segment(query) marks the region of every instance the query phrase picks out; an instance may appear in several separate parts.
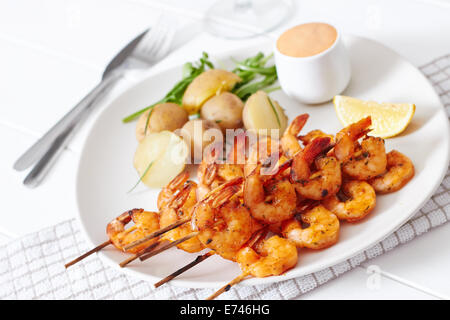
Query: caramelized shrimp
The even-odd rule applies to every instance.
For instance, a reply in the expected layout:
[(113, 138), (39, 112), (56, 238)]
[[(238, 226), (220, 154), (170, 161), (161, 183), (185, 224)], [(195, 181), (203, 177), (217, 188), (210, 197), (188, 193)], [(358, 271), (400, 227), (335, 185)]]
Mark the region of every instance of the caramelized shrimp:
[(220, 155), (217, 149), (211, 146), (206, 152), (205, 150), (205, 156), (200, 164), (198, 168), (197, 175), (199, 182), (200, 186), (204, 186), (209, 188), (217, 178), (218, 165), (216, 162)]
[(257, 249), (247, 246), (238, 251), (236, 256), (236, 260), (244, 274), (259, 277), (276, 276), (281, 274), (292, 268), (297, 264), (298, 258), (298, 254), (296, 246), (290, 241), (275, 235), (265, 240), (264, 239)]
[[(299, 248), (321, 249), (329, 247), (333, 245), (338, 241), (340, 224), (338, 219), (335, 214), (334, 214), (321, 205), (319, 205), (302, 214), (301, 215), (301, 221), (294, 219), (286, 220), (282, 225), (282, 235), (293, 242)], [(301, 222), (305, 224), (308, 226), (303, 226)]]
[(189, 173), (185, 171), (184, 171), (178, 175), (166, 186), (161, 190), (158, 196), (157, 202), (157, 206), (159, 210), (161, 210), (169, 204), (173, 199), (175, 195), (181, 188), (189, 178)]
[[(337, 193), (341, 185), (341, 170), (340, 165), (336, 158), (329, 156), (325, 156), (317, 157), (322, 153), (326, 151), (330, 146), (330, 137), (317, 137), (300, 152), (294, 157), (291, 169), (291, 181), (294, 183), (297, 193), (303, 197), (315, 200), (320, 200), (330, 195)], [(315, 172), (311, 172), (311, 164), (315, 164), (316, 169)]]
[(303, 114), (296, 117), (285, 131), (281, 139), (281, 146), (284, 154), (289, 160), (298, 152), (302, 149), (298, 141), (298, 136), (300, 132), (306, 123), (307, 119), (309, 118), (309, 114)]
[(301, 140), (305, 146), (309, 144), (310, 142), (316, 138), (321, 137), (329, 137), (332, 144), (333, 142), (334, 144), (334, 136), (323, 132), (323, 131), (316, 129), (318, 130), (313, 130), (309, 132), (305, 135), (301, 136), (299, 136), (299, 140)]
[[(276, 178), (272, 175), (261, 175), (261, 165), (259, 164), (256, 170), (245, 179), (244, 190), (244, 204), (249, 208), (251, 213), (254, 218), (264, 223), (271, 224), (283, 221), (293, 216), (296, 205), (297, 197), (293, 185), (286, 179), (282, 179)], [(283, 170), (284, 168), (279, 169), (277, 170)]]
[(198, 236), (199, 240), (207, 247), (213, 250), (224, 258), (234, 261), (238, 250), (250, 239), (255, 230), (257, 224), (251, 216), (249, 210), (233, 195), (241, 188), (242, 178), (237, 178), (222, 185), (216, 189), (212, 190), (210, 194), (196, 205), (193, 216), (193, 223), (195, 228), (200, 232)]
[(384, 140), (380, 138), (366, 136), (359, 145), (358, 140), (370, 131), (371, 120), (370, 116), (341, 130), (336, 136), (337, 141), (334, 150), (334, 154), (338, 160), (342, 161), (342, 172), (353, 179), (362, 180), (367, 180), (385, 172), (387, 161)]
[(275, 165), (283, 162), (287, 160), (282, 154), (282, 150), (281, 146), (280, 141), (266, 136), (258, 137), (257, 142), (250, 146), (250, 151), (249, 156), (246, 163), (244, 167), (244, 176), (247, 177), (255, 171), (258, 166), (258, 164), (263, 163), (269, 165)]
[(323, 206), (335, 214), (339, 219), (346, 220), (350, 222), (354, 222), (362, 219), (370, 213), (374, 208), (376, 204), (376, 195), (374, 190), (371, 185), (363, 181), (353, 180), (343, 183), (341, 190), (337, 195), (330, 196), (322, 201)]
[(367, 180), (385, 172), (387, 163), (387, 159), (385, 150), (384, 139), (373, 137), (367, 137), (362, 141), (360, 146), (357, 150), (348, 160), (343, 162), (342, 167), (342, 171), (348, 176), (354, 179), (363, 180)]
[[(197, 201), (196, 191), (197, 183), (190, 181), (186, 181), (184, 185), (180, 186), (179, 192), (174, 196), (169, 204), (160, 211), (160, 227), (163, 228), (172, 224), (186, 217), (191, 217), (195, 205)], [(192, 229), (189, 223), (185, 223), (176, 228), (165, 233), (161, 238), (172, 242), (188, 235), (192, 233)], [(197, 237), (194, 237), (177, 245), (178, 248), (191, 253), (200, 251), (204, 249), (203, 245)]]
[(235, 137), (233, 146), (227, 156), (225, 163), (219, 166), (217, 174), (224, 181), (229, 181), (236, 178), (244, 176), (244, 167), (246, 160), (246, 138), (244, 133)]
[(410, 181), (414, 177), (415, 171), (414, 166), (412, 162), (408, 157), (401, 153), (395, 150), (393, 150), (387, 154), (387, 171), (379, 176), (372, 179), (368, 181), (370, 183), (377, 193), (383, 194), (387, 193), (394, 192), (400, 189)]
[(354, 154), (356, 146), (358, 145), (358, 140), (367, 134), (371, 130), (368, 128), (372, 125), (371, 116), (364, 118), (359, 121), (348, 126), (343, 129), (336, 134), (336, 143), (333, 150), (336, 158), (340, 161), (346, 161)]
[(197, 176), (198, 174), (199, 183), (198, 198), (201, 199), (210, 191), (225, 182), (240, 177), (244, 177), (245, 149), (245, 141), (236, 136), (235, 142), (226, 159), (225, 163), (218, 163), (220, 153), (217, 145), (212, 145), (206, 152), (206, 157), (204, 158), (199, 166)]
[[(142, 209), (132, 209), (122, 214), (107, 225), (106, 232), (113, 245), (119, 250), (123, 250), (124, 246), (142, 238), (150, 234), (159, 229), (159, 218), (158, 213), (154, 212), (145, 211)], [(136, 253), (146, 248), (158, 240), (155, 238), (141, 244), (129, 250), (132, 253)], [(132, 219), (135, 225), (127, 229), (124, 228)]]

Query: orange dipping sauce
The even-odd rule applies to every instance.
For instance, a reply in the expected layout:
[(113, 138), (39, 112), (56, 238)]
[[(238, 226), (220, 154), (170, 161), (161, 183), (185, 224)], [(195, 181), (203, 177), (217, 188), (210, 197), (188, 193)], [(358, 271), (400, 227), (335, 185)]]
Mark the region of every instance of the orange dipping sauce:
[(308, 57), (316, 55), (330, 48), (335, 42), (337, 38), (337, 30), (331, 25), (324, 23), (306, 23), (294, 27), (284, 32), (278, 39), (276, 44), (278, 51), (287, 56), (296, 57)]

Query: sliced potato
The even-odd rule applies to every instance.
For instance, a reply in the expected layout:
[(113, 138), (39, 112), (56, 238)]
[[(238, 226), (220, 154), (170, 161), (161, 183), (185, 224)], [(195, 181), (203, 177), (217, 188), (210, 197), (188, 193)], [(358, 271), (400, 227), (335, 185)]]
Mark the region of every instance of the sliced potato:
[[(276, 138), (281, 137), (287, 126), (288, 122), (287, 116), (285, 114), (283, 108), (279, 105), (277, 101), (273, 100), (263, 91), (258, 91), (249, 97), (244, 107), (243, 114), (243, 121), (244, 125), (247, 130), (255, 131), (255, 133), (262, 135), (267, 135)], [(279, 131), (275, 130), (270, 129), (279, 129)], [(278, 133), (278, 137), (274, 136)]]
[(149, 187), (154, 188), (162, 187), (166, 185), (184, 169), (189, 154), (187, 145), (181, 137), (169, 131), (162, 131), (158, 133), (148, 133), (139, 144), (135, 153), (134, 160), (134, 166), (137, 171), (142, 182)]
[(240, 77), (233, 73), (222, 69), (212, 69), (204, 72), (195, 78), (187, 88), (183, 96), (182, 104), (183, 106), (189, 114), (193, 114), (198, 113), (203, 103), (211, 97), (222, 92), (231, 90), (235, 85), (237, 83), (241, 81)]

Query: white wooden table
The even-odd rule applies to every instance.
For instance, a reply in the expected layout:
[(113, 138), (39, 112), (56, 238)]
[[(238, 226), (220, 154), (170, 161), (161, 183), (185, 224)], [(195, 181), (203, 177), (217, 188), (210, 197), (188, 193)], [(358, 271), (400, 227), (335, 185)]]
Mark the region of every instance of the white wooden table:
[[(0, 168), (0, 244), (20, 236), (74, 217), (76, 213), (75, 194), (75, 176), (81, 147), (90, 122), (69, 146), (42, 185), (36, 189), (28, 189), (21, 184), (25, 174), (13, 171), (12, 166), (17, 157), (76, 103), (98, 80), (105, 65), (116, 51), (138, 33), (153, 23), (161, 13), (173, 14), (180, 26), (201, 21), (202, 15), (211, 2), (207, 0), (7, 0), (0, 2), (0, 135), (1, 147)], [(450, 53), (450, 0), (407, 0), (365, 1), (357, 0), (335, 1), (309, 1), (295, 1), (295, 11), (292, 18), (280, 29), (308, 20), (328, 21), (336, 25), (346, 33), (352, 33), (377, 40), (392, 48), (419, 67), (439, 56)], [(357, 268), (302, 297), (309, 299), (450, 299), (450, 224), (447, 224)], [(185, 48), (173, 53), (161, 65), (167, 65), (182, 61), (194, 60), (203, 49), (213, 55), (221, 50), (242, 46), (243, 41), (230, 41), (214, 38), (205, 33), (200, 33)], [(381, 278), (375, 278), (370, 272), (374, 266), (381, 271)]]

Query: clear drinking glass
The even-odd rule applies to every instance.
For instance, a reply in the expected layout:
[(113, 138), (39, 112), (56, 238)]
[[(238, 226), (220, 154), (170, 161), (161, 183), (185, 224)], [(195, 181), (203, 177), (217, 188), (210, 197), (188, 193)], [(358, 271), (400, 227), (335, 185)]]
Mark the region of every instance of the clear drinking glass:
[(217, 0), (207, 11), (204, 18), (204, 23), (206, 31), (217, 36), (230, 39), (239, 39), (253, 37), (274, 29), (286, 21), (292, 11), (292, 1), (288, 0)]

